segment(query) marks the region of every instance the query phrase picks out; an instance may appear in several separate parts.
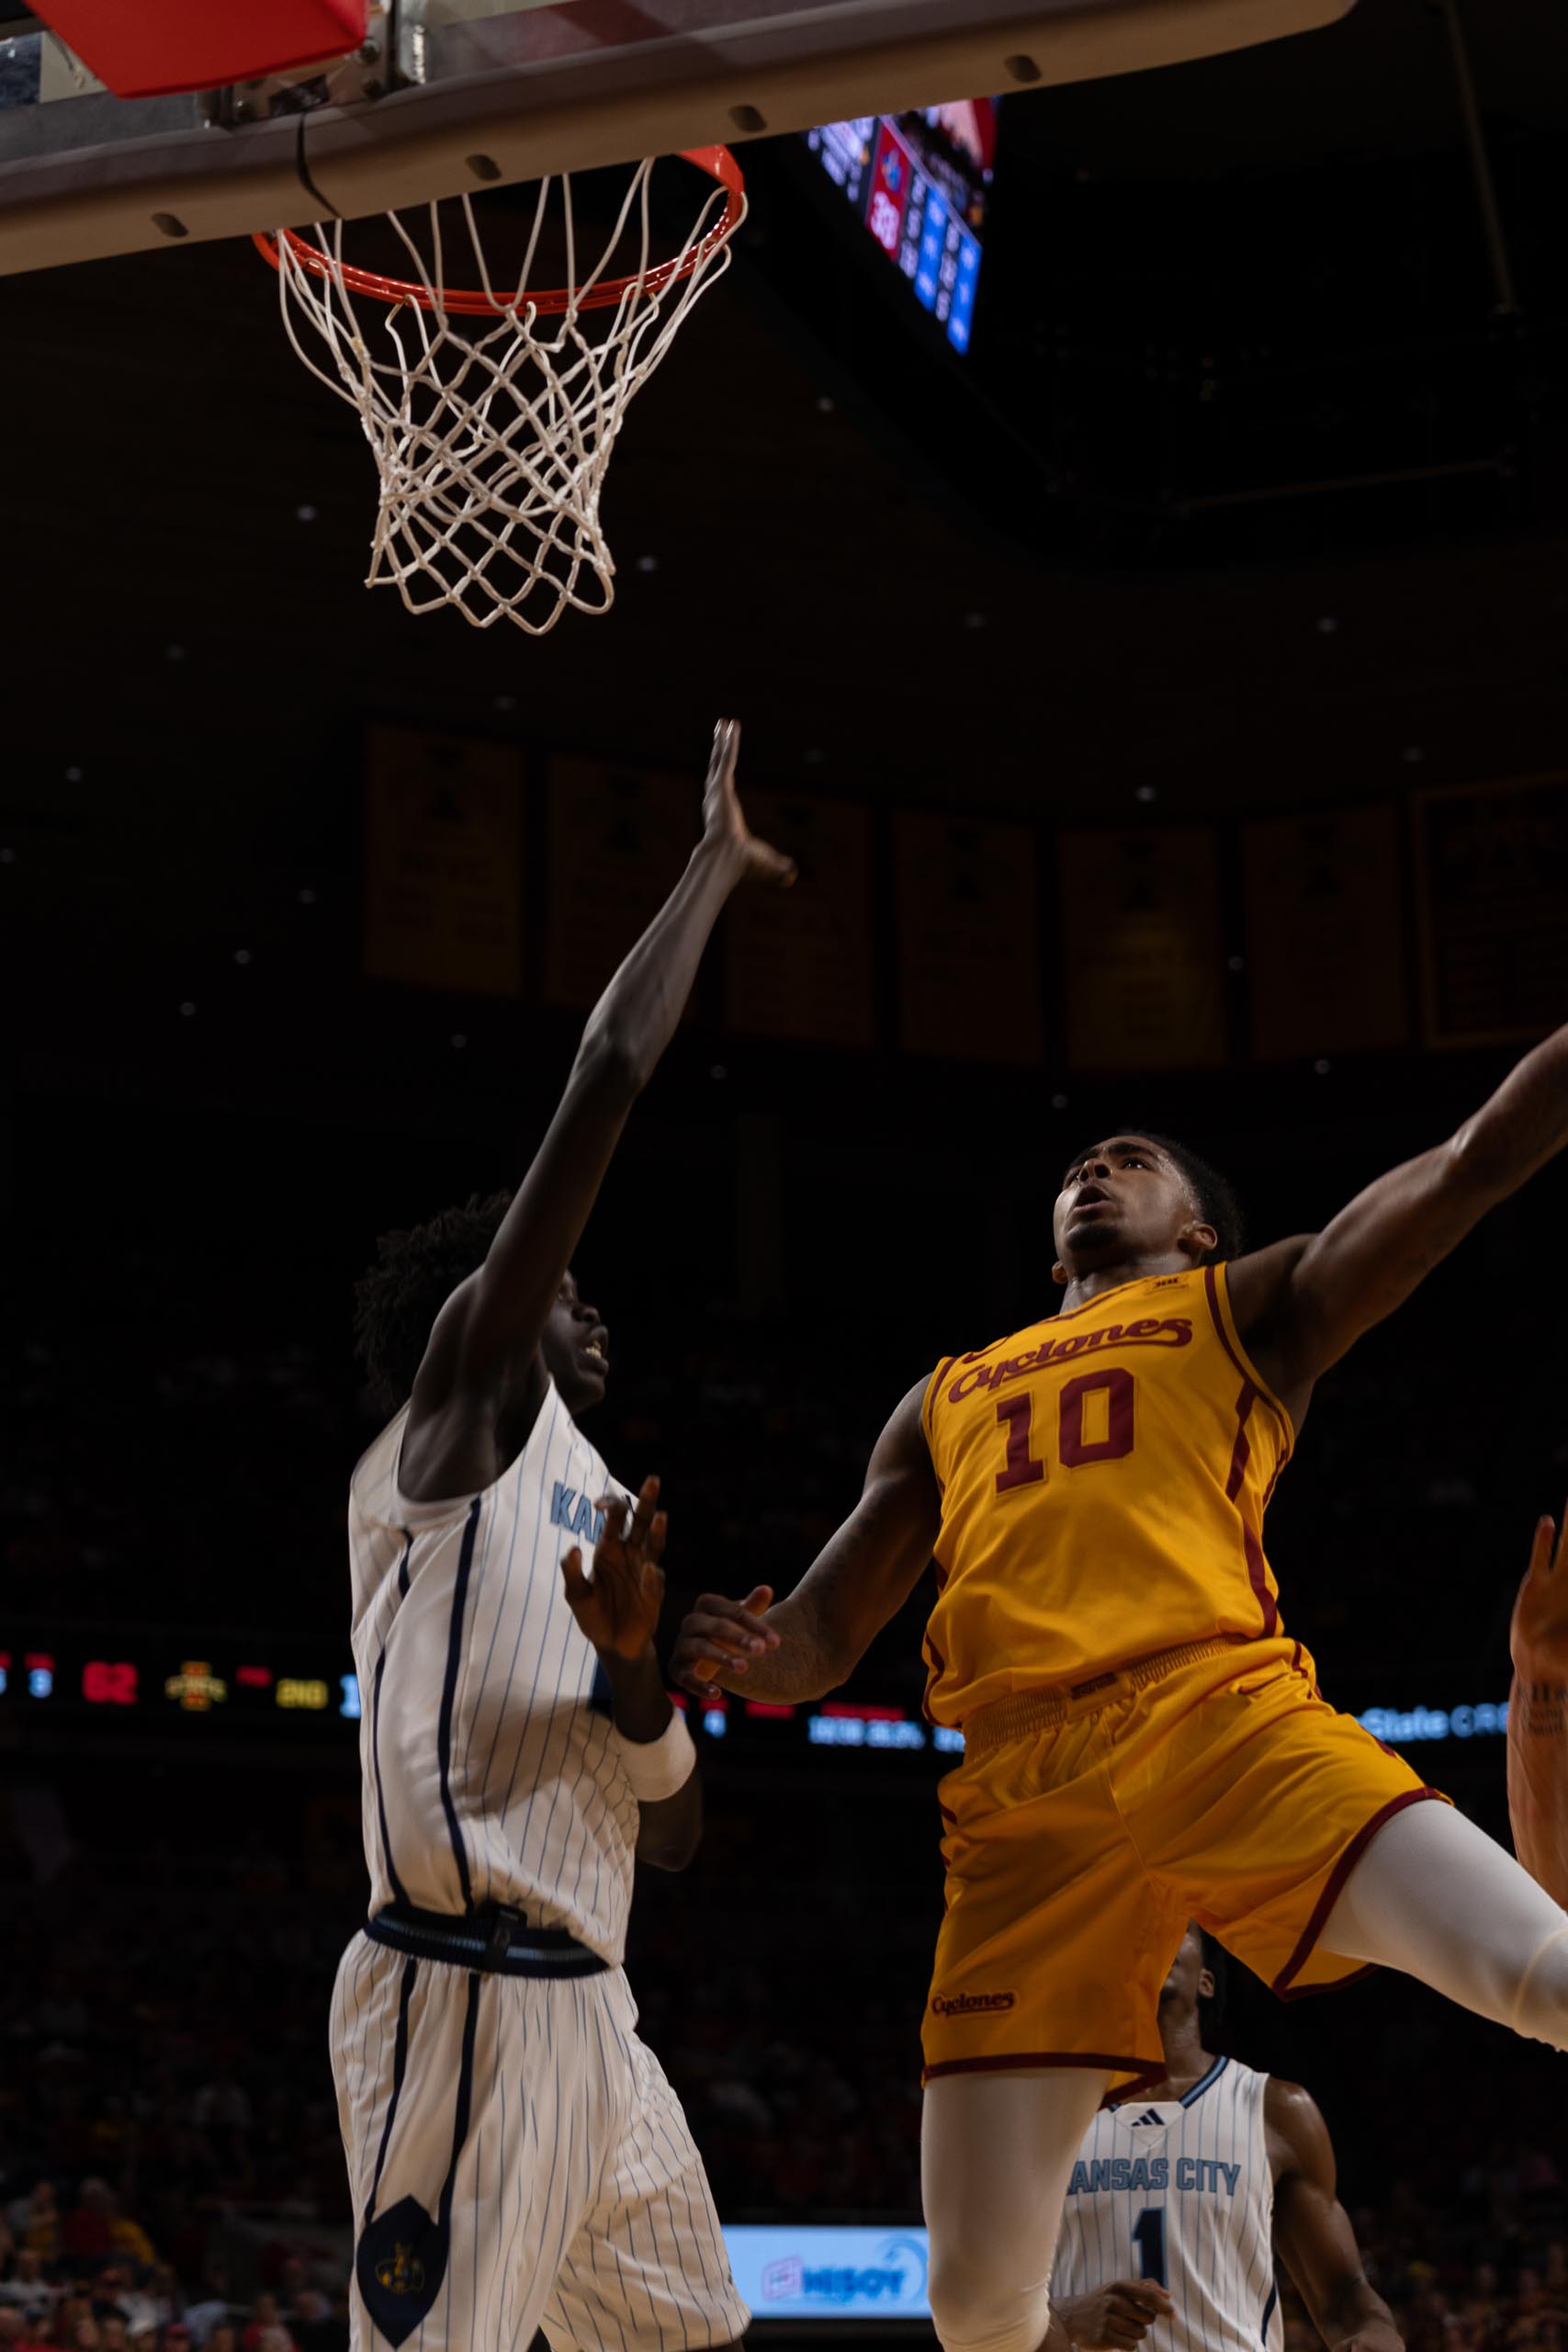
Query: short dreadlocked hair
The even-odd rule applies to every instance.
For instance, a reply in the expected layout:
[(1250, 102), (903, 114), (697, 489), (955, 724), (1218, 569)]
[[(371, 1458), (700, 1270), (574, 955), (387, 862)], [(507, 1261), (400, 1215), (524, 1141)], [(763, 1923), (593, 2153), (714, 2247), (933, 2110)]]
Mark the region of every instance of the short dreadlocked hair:
[(391, 1415), (408, 1400), (436, 1317), (451, 1293), (483, 1263), (513, 1196), (502, 1191), (483, 1198), (473, 1194), (463, 1206), (449, 1208), (412, 1229), (390, 1231), (378, 1238), (376, 1263), (360, 1278), (355, 1288), (354, 1331), (355, 1351), (378, 1407)]
[(1212, 1996), (1200, 1998), (1198, 2004), (1200, 2032), (1206, 2042), (1211, 2031), (1221, 2025), (1224, 2017), (1229, 1984), (1229, 1966), (1227, 1954), (1216, 1939), (1206, 1929), (1199, 1927), (1203, 1967), (1212, 1973), (1215, 1989)]
[[(1193, 1195), (1203, 1221), (1215, 1228), (1216, 1244), (1201, 1263), (1218, 1263), (1239, 1256), (1245, 1245), (1245, 1224), (1239, 1203), (1229, 1180), (1189, 1147), (1151, 1128), (1133, 1125), (1104, 1132), (1140, 1137), (1159, 1148), (1180, 1170)], [(1088, 1153), (1082, 1149), (1067, 1160), (1068, 1169), (1077, 1166)]]

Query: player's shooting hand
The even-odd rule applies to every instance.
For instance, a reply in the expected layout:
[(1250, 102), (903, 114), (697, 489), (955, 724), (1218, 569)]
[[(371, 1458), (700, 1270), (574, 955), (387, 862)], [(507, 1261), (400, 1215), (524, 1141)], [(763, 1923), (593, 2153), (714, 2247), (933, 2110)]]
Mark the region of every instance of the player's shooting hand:
[(1111, 2279), (1086, 2295), (1053, 2300), (1052, 2309), (1074, 2344), (1085, 2352), (1134, 2352), (1156, 2319), (1172, 2316), (1175, 2308), (1168, 2290), (1152, 2279)]
[(778, 1646), (779, 1635), (764, 1623), (762, 1612), (773, 1603), (773, 1588), (757, 1587), (741, 1602), (713, 1595), (703, 1595), (684, 1619), (671, 1659), (671, 1675), (677, 1684), (698, 1696), (706, 1696), (716, 1680), (746, 1673), (750, 1657)]
[(604, 1530), (595, 1547), (592, 1575), (584, 1575), (581, 1547), (574, 1546), (561, 1563), (567, 1599), (581, 1629), (601, 1655), (635, 1660), (649, 1649), (656, 1628), (664, 1590), (664, 1575), (660, 1564), (666, 1538), (666, 1514), (656, 1508), (661, 1482), (654, 1476), (644, 1481), (628, 1521), (628, 1507), (623, 1497), (608, 1496), (603, 1498)]
[(739, 800), (735, 774), (740, 738), (739, 721), (721, 718), (716, 725), (713, 749), (705, 786), (703, 816), (705, 839), (718, 841), (739, 853), (741, 876), (789, 887), (796, 879), (796, 867), (792, 858), (750, 833)]
[(1565, 1510), (1562, 1535), (1548, 1516), (1538, 1521), (1529, 1566), (1516, 1600), (1510, 1627), (1510, 1648), (1515, 1670), (1523, 1679), (1568, 1681), (1568, 1514)]

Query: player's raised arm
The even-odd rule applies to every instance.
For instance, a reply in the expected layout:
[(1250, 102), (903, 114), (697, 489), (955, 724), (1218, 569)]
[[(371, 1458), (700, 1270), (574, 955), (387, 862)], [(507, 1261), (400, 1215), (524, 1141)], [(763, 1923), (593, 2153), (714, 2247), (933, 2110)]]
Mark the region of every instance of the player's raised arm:
[(1329, 2352), (1404, 2352), (1404, 2344), (1387, 2304), (1367, 2280), (1350, 2220), (1338, 2198), (1334, 2150), (1323, 2115), (1309, 2093), (1298, 2085), (1270, 2077), (1265, 2098), (1265, 2121), (1275, 2186), (1273, 2243)]
[(874, 1450), (857, 1506), (786, 1600), (770, 1608), (770, 1589), (757, 1587), (743, 1602), (704, 1594), (683, 1622), (671, 1662), (675, 1679), (697, 1694), (716, 1685), (761, 1700), (789, 1703), (818, 1698), (846, 1680), (877, 1633), (905, 1602), (931, 1558), (941, 1519), (940, 1491), (920, 1421), (925, 1381), (910, 1390), (886, 1424)]
[(1549, 1517), (1538, 1522), (1529, 1567), (1517, 1598), (1510, 1628), (1510, 1647), (1514, 1671), (1508, 1706), (1507, 1786), (1510, 1819), (1517, 1858), (1549, 1895), (1568, 1909), (1568, 1515), (1562, 1540)]
[(1480, 1220), (1568, 1145), (1568, 1030), (1565, 1026), (1524, 1057), (1488, 1102), (1449, 1139), (1389, 1172), (1363, 1191), (1320, 1233), (1276, 1244), (1235, 1262), (1228, 1277), (1237, 1329), (1270, 1384), (1291, 1402), (1343, 1355), (1359, 1337), (1402, 1304)]
[(559, 1106), (480, 1268), (442, 1309), (414, 1388), (410, 1429), (459, 1399), (482, 1400), (502, 1393), (531, 1360), (634, 1102), (649, 1081), (679, 1022), (708, 938), (730, 893), (749, 876), (784, 885), (795, 879), (792, 861), (749, 833), (735, 788), (739, 726), (727, 719), (718, 723), (705, 786), (703, 832), (679, 884), (610, 982), (591, 1014)]

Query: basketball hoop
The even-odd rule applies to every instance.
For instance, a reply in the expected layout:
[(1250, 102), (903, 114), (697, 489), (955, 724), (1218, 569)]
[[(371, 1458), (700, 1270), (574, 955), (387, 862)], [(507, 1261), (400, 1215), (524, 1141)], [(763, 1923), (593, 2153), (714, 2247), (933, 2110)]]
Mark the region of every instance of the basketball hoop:
[[(254, 239), (278, 276), (285, 330), (306, 367), (356, 410), (378, 466), (379, 503), (367, 585), (394, 584), (413, 614), (450, 605), (479, 628), (506, 618), (534, 636), (548, 631), (565, 608), (603, 613), (613, 603), (615, 564), (598, 514), (604, 474), (629, 401), (660, 363), (696, 298), (728, 266), (731, 236), (747, 210), (742, 173), (726, 147), (687, 150), (682, 156), (714, 182), (686, 246), (672, 259), (650, 260), (649, 160), (637, 167), (599, 266), (580, 280), (570, 175), (558, 178), (568, 285), (541, 293), (527, 288), (556, 182), (540, 183), (531, 232), (513, 292), (496, 291), (468, 195), (457, 199), (481, 285), (458, 288), (446, 283), (444, 231), (437, 205), (430, 204), (428, 258), (396, 212), (386, 216), (415, 266), (410, 279), (380, 276), (344, 260), (344, 222), (316, 226), (313, 241), (288, 230)], [(383, 356), (374, 356), (364, 303), (385, 309)], [(639, 256), (629, 275), (604, 275), (624, 235)], [(313, 328), (333, 373), (307, 348), (300, 333)], [(489, 327), (462, 328), (467, 319), (490, 320)]]

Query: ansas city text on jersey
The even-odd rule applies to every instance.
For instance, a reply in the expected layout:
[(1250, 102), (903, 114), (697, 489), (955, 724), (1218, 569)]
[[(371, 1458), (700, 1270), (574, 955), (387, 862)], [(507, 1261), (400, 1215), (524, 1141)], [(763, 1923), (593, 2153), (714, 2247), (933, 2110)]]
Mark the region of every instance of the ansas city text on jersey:
[(947, 1390), (947, 1402), (956, 1404), (978, 1391), (994, 1389), (1027, 1374), (1118, 1346), (1186, 1347), (1193, 1340), (1193, 1322), (1186, 1316), (1143, 1317), (1128, 1323), (1113, 1323), (1055, 1340), (1044, 1340), (1037, 1347), (991, 1363), (974, 1354), (959, 1360), (968, 1366)]

